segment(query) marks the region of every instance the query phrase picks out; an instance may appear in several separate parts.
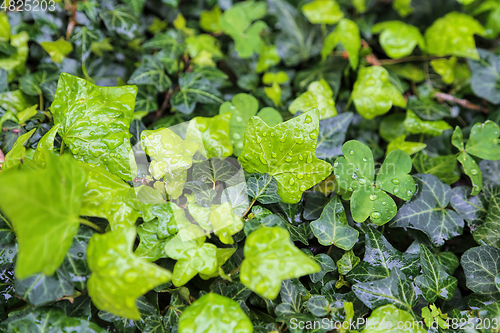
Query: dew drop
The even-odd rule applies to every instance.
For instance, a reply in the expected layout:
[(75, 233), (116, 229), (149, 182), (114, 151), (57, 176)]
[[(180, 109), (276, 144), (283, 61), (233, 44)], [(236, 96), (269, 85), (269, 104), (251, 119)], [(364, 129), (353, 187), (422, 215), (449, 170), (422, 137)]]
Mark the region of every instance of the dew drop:
[(274, 152), (271, 153), (271, 154), (273, 158), (276, 158), (277, 156), (278, 155)]
[(382, 205), (386, 206), (387, 204), (388, 203), (384, 201), (383, 203), (382, 201)]
[(353, 191), (353, 189), (354, 188), (350, 187), (349, 186), (348, 191)]
[(259, 158), (262, 164), (266, 165), (268, 164), (267, 161), (263, 155), (259, 155)]
[(374, 201), (378, 198), (376, 194), (371, 194), (369, 197), (371, 201)]
[(399, 189), (398, 188), (394, 188), (393, 192), (395, 193), (393, 194), (397, 194), (399, 191)]
[(312, 122), (312, 118), (308, 115), (307, 117), (306, 115), (305, 123), (311, 123)]
[(478, 174), (478, 173), (477, 169), (471, 169), (470, 171), (472, 175), (474, 175)]
[(262, 132), (262, 136), (265, 137), (267, 136), (267, 132)]
[(309, 154), (307, 157), (306, 163), (307, 161), (307, 163), (311, 163), (312, 161), (312, 157), (310, 153)]
[(397, 185), (401, 182), (399, 180), (395, 178), (396, 179), (392, 179), (392, 183), (396, 185)]
[(289, 183), (290, 185), (294, 185), (295, 184), (295, 180), (292, 178), (290, 178)]
[(367, 162), (369, 160), (365, 157), (361, 160), (363, 160), (363, 162)]
[(305, 176), (301, 173), (297, 174), (297, 176), (298, 179), (303, 179), (304, 177)]
[(300, 188), (301, 191), (305, 191), (306, 190), (306, 186), (305, 185), (301, 185)]
[(366, 182), (364, 178), (360, 178), (362, 179), (359, 179), (359, 183), (361, 184), (365, 184)]
[(289, 156), (293, 156), (293, 151), (289, 151), (288, 154)]
[(354, 151), (352, 150), (350, 150), (349, 153), (350, 155), (354, 155)]
[(260, 137), (257, 138), (257, 143), (261, 143), (262, 142), (262, 138)]
[(233, 136), (234, 139), (239, 140), (241, 137), (242, 136), (238, 133), (234, 133)]
[(286, 163), (287, 162), (291, 162), (292, 161), (292, 157), (289, 156), (285, 158)]
[(315, 139), (318, 137), (318, 134), (315, 132), (312, 133), (311, 134), (310, 132), (309, 137), (314, 140)]
[(239, 122), (243, 121), (243, 118), (240, 116), (236, 116), (236, 121)]
[(302, 155), (298, 155), (299, 160), (303, 161), (302, 160), (304, 159)]
[(414, 194), (413, 193), (412, 191), (407, 191), (407, 196), (410, 197)]
[(270, 134), (271, 137), (274, 137), (275, 135), (274, 131), (273, 133), (272, 131)]
[(77, 255), (77, 257), (82, 258), (84, 255), (84, 253), (82, 252), (78, 252)]
[(333, 167), (337, 167), (339, 163), (336, 161), (333, 165)]
[(375, 219), (379, 219), (381, 216), (382, 215), (378, 212), (373, 212), (371, 215), (372, 218)]

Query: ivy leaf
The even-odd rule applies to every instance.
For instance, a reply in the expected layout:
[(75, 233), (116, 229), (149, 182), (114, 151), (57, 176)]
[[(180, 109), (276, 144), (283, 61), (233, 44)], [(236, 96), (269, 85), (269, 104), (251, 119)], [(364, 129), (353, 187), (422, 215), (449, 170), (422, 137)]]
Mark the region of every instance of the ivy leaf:
[(425, 120), (433, 121), (442, 119), (446, 117), (450, 117), (450, 112), (448, 108), (442, 104), (437, 103), (430, 99), (418, 99), (412, 95), (408, 100), (408, 109), (412, 110), (416, 115)]
[(392, 84), (389, 80), (389, 74), (385, 68), (378, 66), (373, 66), (371, 67), (366, 67), (359, 70), (352, 94), (353, 101), (358, 112), (366, 119), (372, 119), (377, 116), (387, 113), (393, 106), (406, 107), (406, 102), (400, 92)]
[(235, 49), (238, 53), (239, 57), (244, 58), (249, 58), (254, 53), (260, 54), (262, 48), (263, 42), (260, 36), (261, 31), (267, 28), (267, 24), (262, 21), (257, 21), (252, 24), (253, 21), (265, 16), (267, 8), (266, 3), (262, 1), (255, 2), (251, 2), (243, 3), (234, 5), (223, 13), (220, 19), (220, 26), (223, 32), (231, 36), (235, 42)]
[[(482, 223), (474, 230), (472, 232), (474, 239), (478, 244), (483, 245), (488, 245), (498, 247), (500, 244), (500, 233), (498, 230), (498, 222), (500, 218), (500, 196), (497, 192), (489, 197), (488, 206), (488, 211), (483, 223)], [(481, 199), (475, 198), (476, 200), (472, 199), (477, 202)], [(475, 206), (479, 210), (480, 207)]]
[(44, 42), (39, 43), (45, 51), (50, 55), (52, 61), (56, 62), (56, 63), (60, 64), (67, 55), (73, 51), (73, 45), (62, 37), (56, 41)]
[(128, 81), (129, 84), (146, 85), (154, 85), (158, 91), (164, 91), (171, 86), (171, 82), (170, 78), (166, 75), (164, 66), (160, 60), (156, 57), (150, 56), (144, 56), (140, 67), (135, 70)]
[(419, 259), (418, 255), (407, 253), (403, 253), (395, 249), (380, 232), (373, 228), (364, 228), (366, 247), (365, 254), (362, 262), (351, 270), (347, 276), (347, 280), (351, 282), (367, 282), (382, 279), (388, 277), (394, 269), (402, 272), (407, 276), (414, 277), (419, 273), (420, 269), (418, 263)]
[(500, 90), (499, 86), (500, 68), (500, 58), (495, 54), (478, 48), (480, 59), (476, 60), (467, 60), (472, 73), (471, 83), (471, 87), (475, 95), (485, 99), (494, 104), (500, 104)]
[(448, 155), (432, 157), (425, 153), (426, 152), (422, 152), (413, 157), (413, 163), (416, 169), (419, 173), (423, 173), (435, 175), (437, 177), (446, 184), (450, 185), (456, 182), (460, 178), (460, 174), (457, 170), (456, 164), (457, 158), (455, 155)]
[(274, 0), (268, 1), (269, 9), (268, 13), (276, 16), (277, 20), (276, 25), (280, 32), (276, 37), (275, 42), (280, 57), (286, 66), (294, 66), (318, 54), (321, 49), (319, 26), (312, 26), (304, 16), (291, 4), (283, 0)]
[(241, 266), (240, 279), (243, 284), (260, 296), (271, 300), (277, 297), (283, 280), (295, 278), (305, 275), (318, 272), (322, 269), (317, 263), (293, 245), (290, 239), (290, 235), (285, 229), (278, 227), (263, 227), (249, 234), (245, 242), (244, 253), (245, 257)]
[(258, 110), (259, 105), (257, 99), (251, 95), (242, 93), (234, 95), (231, 101), (225, 101), (220, 107), (219, 114), (231, 113), (230, 130), (230, 135), (233, 146), (233, 153), (235, 156), (239, 156), (243, 148), (244, 134), (246, 125), (251, 117), (256, 115)]
[(500, 293), (495, 284), (495, 278), (500, 272), (500, 249), (490, 246), (481, 246), (468, 249), (461, 257), (461, 264), (465, 274), (467, 287), (475, 293), (482, 295), (486, 295), (497, 299), (500, 297)]
[(396, 215), (397, 207), (393, 200), (386, 192), (390, 193), (404, 200), (409, 200), (415, 192), (415, 184), (412, 178), (408, 174), (411, 170), (412, 165), (410, 157), (404, 152), (400, 150), (392, 151), (387, 157), (383, 164), (375, 181), (375, 169), (373, 155), (369, 147), (358, 141), (352, 140), (344, 144), (342, 150), (344, 156), (337, 159), (334, 164), (334, 171), (337, 183), (344, 191), (352, 192), (351, 201), (351, 210), (354, 221), (362, 223), (369, 217), (374, 224), (381, 225), (385, 224)]
[(339, 4), (334, 0), (313, 0), (313, 1), (303, 5), (301, 9), (303, 13), (311, 24), (334, 24), (344, 17), (344, 15), (340, 8)]
[(341, 258), (337, 261), (336, 265), (338, 269), (339, 274), (344, 275), (346, 275), (354, 268), (360, 263), (360, 258), (356, 256), (352, 250), (350, 250), (345, 252)]
[(345, 140), (345, 136), (353, 118), (353, 114), (350, 112), (346, 112), (332, 118), (319, 121), (318, 146), (316, 149), (316, 156), (319, 158), (324, 159), (343, 154), (342, 153), (342, 144)]
[[(61, 264), (79, 227), (78, 214), (86, 177), (84, 172), (74, 160), (68, 156), (57, 158), (51, 155), (47, 163), (47, 168), (34, 171), (14, 171), (1, 173), (0, 192), (9, 194), (0, 197), (0, 206), (2, 210), (12, 223), (16, 234), (19, 250), (15, 271), (17, 279), (23, 279), (40, 271), (46, 275), (52, 275)], [(31, 209), (25, 209), (27, 204)]]
[(442, 135), (443, 131), (447, 130), (451, 130), (452, 128), (447, 122), (440, 120), (432, 121), (428, 121), (422, 120), (412, 111), (408, 109), (407, 112), (406, 117), (403, 123), (405, 130), (411, 134), (427, 134), (433, 136), (438, 136)]
[(422, 322), (417, 322), (411, 314), (407, 311), (402, 310), (392, 304), (387, 304), (376, 308), (371, 314), (369, 318), (366, 321), (366, 329), (362, 331), (365, 333), (368, 328), (370, 333), (395, 333), (401, 328), (397, 328), (399, 323), (404, 323), (410, 327), (403, 330), (407, 333), (425, 333), (427, 331), (421, 327)]
[(205, 275), (210, 276), (217, 272), (218, 267), (217, 254), (217, 247), (213, 244), (205, 243), (205, 237), (184, 241), (182, 239), (181, 234), (178, 234), (165, 245), (165, 251), (168, 256), (169, 257), (177, 260), (174, 269), (172, 279), (173, 284), (177, 286), (181, 286), (185, 284), (194, 277), (198, 273)]
[(458, 186), (453, 189), (453, 193), (450, 202), (453, 208), (468, 224), (473, 231), (475, 229), (474, 224), (482, 224), (489, 211), (489, 201), (497, 196), (492, 196), (491, 199), (486, 199), (484, 193), (474, 196), (471, 195), (471, 188), (467, 186)]
[(227, 160), (218, 158), (211, 158), (210, 160), (206, 160), (199, 163), (195, 165), (192, 171), (193, 179), (214, 184), (218, 182), (223, 182), (227, 185), (231, 186), (237, 184), (239, 180), (237, 176), (238, 170), (234, 165)]
[(187, 171), (192, 165), (192, 157), (199, 148), (196, 143), (189, 140), (182, 140), (178, 135), (168, 128), (163, 128), (156, 130), (146, 130), (141, 132), (141, 144), (146, 154), (152, 158), (152, 160), (149, 166), (149, 170), (154, 178), (158, 180), (162, 178), (165, 180), (165, 189), (170, 196), (175, 199), (181, 195), (183, 186), (187, 179)]
[(9, 317), (8, 322), (9, 331), (16, 332), (43, 332), (44, 330), (48, 332), (61, 332), (75, 330), (77, 329), (82, 332), (89, 333), (104, 333), (107, 331), (94, 323), (81, 318), (71, 317), (67, 316), (61, 308), (38, 308), (25, 313), (16, 313), (16, 315)]
[(178, 328), (179, 333), (199, 332), (201, 330), (207, 330), (217, 332), (232, 332), (249, 333), (253, 332), (253, 324), (240, 307), (239, 303), (233, 300), (215, 293), (208, 293), (197, 300), (183, 311), (179, 321)]
[(324, 278), (327, 273), (335, 271), (336, 267), (335, 263), (332, 258), (324, 253), (320, 253), (313, 257), (315, 261), (320, 264), (321, 268), (321, 271), (317, 273), (310, 274), (309, 277), (310, 277), (312, 282), (314, 283), (318, 282)]
[(320, 113), (320, 120), (333, 117), (337, 115), (337, 111), (335, 107), (335, 102), (333, 98), (333, 92), (325, 80), (321, 79), (322, 80), (313, 82), (309, 85), (308, 90), (295, 99), (289, 106), (289, 110), (294, 116), (299, 111), (305, 112), (315, 108), (319, 109)]
[(98, 87), (84, 80), (62, 72), (59, 79), (56, 95), (50, 108), (56, 124), (62, 123), (59, 133), (77, 160), (102, 166), (112, 173), (126, 180), (132, 180), (133, 172), (129, 155), (131, 149), (128, 132), (132, 118), (137, 88), (132, 86), (110, 87)]
[(190, 121), (186, 131), (186, 140), (196, 143), (200, 152), (201, 152), (209, 159), (219, 157), (227, 157), (233, 154), (233, 146), (230, 137), (230, 126), (231, 114), (227, 113), (211, 117), (193, 117)]
[(417, 298), (413, 287), (404, 274), (396, 269), (393, 269), (390, 273), (389, 277), (372, 282), (358, 283), (352, 286), (352, 289), (355, 294), (365, 305), (371, 309), (375, 309), (381, 306), (391, 304), (400, 309), (411, 312), (417, 301)]
[(330, 53), (334, 50), (336, 46), (340, 43), (347, 52), (351, 68), (356, 69), (359, 62), (359, 51), (361, 48), (361, 40), (359, 28), (355, 22), (345, 18), (340, 20), (336, 27), (335, 31), (331, 32), (325, 39), (321, 53), (322, 60), (325, 60)]
[(57, 301), (57, 299), (67, 296), (72, 296), (74, 293), (74, 287), (69, 277), (59, 268), (53, 275), (47, 276), (43, 274), (38, 274), (32, 275), (22, 280), (16, 280), (14, 286), (17, 295), (18, 295), (34, 306), (40, 306)]
[(115, 33), (122, 38), (127, 41), (132, 41), (135, 37), (138, 31), (139, 21), (137, 17), (134, 13), (128, 6), (124, 5), (119, 5), (109, 10), (104, 10), (100, 15), (108, 31)]
[(263, 204), (267, 204), (276, 203), (282, 200), (277, 193), (278, 185), (276, 179), (268, 174), (253, 174), (248, 178), (247, 185), (247, 191), (248, 195)]
[(8, 169), (12, 169), (17, 167), (22, 164), (22, 163), (25, 158), (26, 154), (26, 150), (25, 146), (29, 139), (31, 138), (35, 131), (34, 129), (22, 135), (17, 139), (13, 145), (11, 150), (5, 155), (2, 168), (3, 171), (7, 171)]
[(180, 89), (172, 95), (171, 102), (174, 108), (184, 114), (189, 114), (193, 112), (197, 104), (197, 103), (212, 104), (220, 104), (224, 102), (221, 98), (222, 96), (218, 89), (220, 86), (222, 81), (227, 79), (226, 75), (217, 69), (209, 67), (195, 69), (194, 71), (181, 74), (178, 81)]
[(449, 84), (453, 83), (455, 79), (455, 67), (457, 62), (457, 58), (453, 56), (448, 59), (435, 59), (430, 61), (430, 64), (434, 71), (440, 75), (444, 83)]
[(311, 228), (314, 234), (318, 239), (319, 243), (326, 246), (334, 245), (346, 251), (350, 250), (356, 242), (359, 236), (359, 232), (353, 228), (349, 226), (345, 213), (344, 208), (338, 196), (334, 196), (325, 207), (319, 219), (311, 223)]
[(423, 231), (430, 239), (435, 246), (441, 246), (447, 240), (451, 238), (462, 234), (463, 230), (464, 222), (460, 215), (454, 211), (447, 209), (452, 193), (450, 186), (440, 181), (436, 176), (428, 174), (419, 174), (415, 176), (418, 184), (418, 190), (415, 198), (411, 201), (406, 203), (399, 209), (398, 213), (390, 225), (392, 227), (407, 227)]
[(417, 27), (405, 23), (401, 21), (385, 21), (375, 24), (372, 28), (372, 32), (376, 34), (380, 33), (380, 43), (384, 51), (389, 57), (397, 59), (410, 55), (416, 46), (418, 45), (421, 50), (425, 50), (425, 44), (424, 39)]
[(464, 57), (472, 59), (480, 59), (476, 47), (473, 34), (483, 35), (485, 31), (481, 24), (470, 16), (459, 12), (452, 12), (436, 20), (425, 32), (425, 40), (429, 54), (440, 56), (454, 55), (458, 57)]
[(222, 30), (220, 26), (220, 18), (222, 13), (221, 10), (218, 5), (215, 5), (210, 11), (204, 10), (201, 11), (200, 18), (200, 27), (204, 30), (210, 32), (217, 33), (222, 32)]
[(81, 163), (81, 166), (85, 172), (87, 177), (81, 203), (79, 214), (83, 216), (92, 216), (104, 218), (108, 220), (112, 229), (127, 227), (133, 226), (139, 215), (134, 209), (127, 204), (127, 197), (131, 194), (135, 194), (133, 189), (117, 176), (110, 173), (107, 170), (92, 164)]
[(275, 45), (270, 45), (268, 46), (264, 44), (261, 51), (256, 67), (256, 71), (257, 73), (261, 73), (266, 71), (271, 67), (276, 65), (280, 63), (280, 59), (281, 60), (276, 47)]
[(170, 272), (156, 265), (140, 259), (133, 254), (132, 249), (136, 234), (134, 228), (124, 228), (101, 234), (94, 234), (89, 243), (87, 251), (88, 264), (92, 273), (87, 282), (88, 292), (94, 304), (101, 310), (107, 311), (119, 316), (136, 320), (140, 319), (140, 314), (136, 304), (137, 299), (148, 291), (161, 284), (170, 281), (171, 276)]
[(449, 276), (434, 256), (425, 245), (421, 244), (420, 247), (420, 261), (423, 273), (423, 275), (419, 276), (414, 280), (422, 291), (424, 298), (431, 303), (435, 302), (438, 297), (447, 300), (451, 299), (453, 296), (457, 287), (458, 282), (456, 278), (452, 276)]
[(299, 201), (303, 192), (331, 174), (331, 165), (316, 158), (314, 153), (319, 126), (319, 110), (312, 110), (286, 122), (270, 127), (257, 117), (251, 118), (245, 132), (245, 141), (243, 151), (238, 159), (245, 170), (250, 173), (266, 173), (274, 177), (278, 183), (278, 194), (284, 203), (295, 203)]

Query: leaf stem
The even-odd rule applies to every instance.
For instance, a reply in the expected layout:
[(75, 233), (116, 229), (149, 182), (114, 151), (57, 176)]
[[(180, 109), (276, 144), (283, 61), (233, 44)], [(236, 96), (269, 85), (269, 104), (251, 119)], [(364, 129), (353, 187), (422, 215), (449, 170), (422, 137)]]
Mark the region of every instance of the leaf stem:
[(82, 218), (79, 218), (78, 220), (80, 224), (82, 224), (90, 227), (94, 229), (98, 232), (101, 233), (105, 233), (105, 231), (97, 225), (92, 222)]
[(404, 62), (417, 61), (426, 61), (436, 59), (444, 58), (445, 57), (435, 56), (410, 56), (406, 57), (397, 59), (385, 59), (379, 60), (380, 64), (385, 65), (395, 64)]
[(256, 199), (254, 198), (248, 208), (243, 215), (242, 218), (245, 218), (246, 216), (250, 211), (252, 207), (256, 201)]
[(64, 139), (63, 139), (61, 144), (60, 151), (60, 155), (63, 155), (64, 151), (65, 145)]
[(43, 94), (41, 91), (39, 95), (40, 105), (40, 111), (44, 111), (44, 105)]

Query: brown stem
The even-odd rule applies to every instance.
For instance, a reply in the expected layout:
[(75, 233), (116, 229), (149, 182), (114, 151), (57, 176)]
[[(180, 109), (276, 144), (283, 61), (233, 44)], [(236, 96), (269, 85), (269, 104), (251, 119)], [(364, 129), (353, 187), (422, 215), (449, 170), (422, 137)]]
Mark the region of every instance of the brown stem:
[(436, 98), (444, 101), (453, 102), (465, 108), (472, 110), (479, 111), (483, 113), (488, 114), (488, 109), (478, 105), (474, 104), (467, 100), (458, 98), (449, 94), (443, 93), (438, 93), (440, 92), (433, 94)]

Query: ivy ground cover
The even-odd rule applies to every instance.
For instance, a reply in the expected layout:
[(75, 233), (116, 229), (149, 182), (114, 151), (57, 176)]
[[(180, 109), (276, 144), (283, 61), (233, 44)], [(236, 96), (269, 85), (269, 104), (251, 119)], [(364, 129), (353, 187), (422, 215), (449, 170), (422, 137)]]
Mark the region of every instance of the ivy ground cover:
[(343, 332), (470, 333), (500, 332), (500, 2), (496, 0), (245, 0), (65, 0), (0, 2), (0, 332), (159, 333)]

